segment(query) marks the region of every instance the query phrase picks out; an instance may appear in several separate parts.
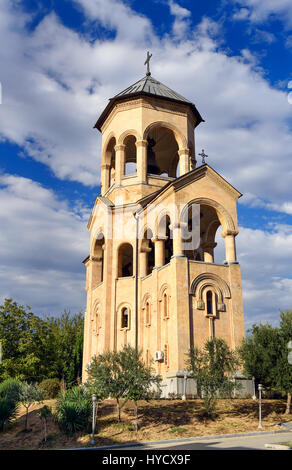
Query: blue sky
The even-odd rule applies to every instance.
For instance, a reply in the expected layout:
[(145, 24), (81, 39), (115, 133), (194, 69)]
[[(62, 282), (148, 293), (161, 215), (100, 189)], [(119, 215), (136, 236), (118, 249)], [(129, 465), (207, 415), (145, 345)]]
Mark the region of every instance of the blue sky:
[[(238, 206), (240, 233), (237, 238), (237, 251), (242, 270), (246, 328), (257, 322), (278, 324), (279, 310), (292, 309), (292, 201), (291, 192), (292, 170), (292, 106), (288, 100), (288, 84), (292, 77), (291, 61), (292, 47), (292, 5), (290, 0), (224, 0), (220, 1), (180, 0), (121, 1), (117, 0), (3, 0), (0, 5), (0, 81), (2, 85), (2, 102), (0, 109), (0, 300), (10, 296), (22, 304), (30, 304), (35, 314), (59, 314), (64, 310), (85, 311), (84, 268), (81, 262), (88, 254), (89, 236), (86, 226), (99, 186), (100, 138), (93, 125), (110, 98), (143, 76), (146, 50), (153, 52), (151, 70), (154, 77), (195, 103), (206, 122), (199, 126), (196, 133), (197, 154), (203, 147), (209, 156), (207, 162), (243, 194)], [(222, 255), (222, 243), (218, 237), (218, 261)]]

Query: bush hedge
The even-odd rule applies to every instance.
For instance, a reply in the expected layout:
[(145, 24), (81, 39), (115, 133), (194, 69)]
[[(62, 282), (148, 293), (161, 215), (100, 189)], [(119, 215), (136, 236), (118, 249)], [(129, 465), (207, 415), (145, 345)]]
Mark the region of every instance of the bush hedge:
[(15, 378), (9, 378), (0, 383), (0, 398), (6, 398), (16, 402), (19, 400), (19, 394), (21, 386), (21, 381)]
[(57, 379), (51, 378), (53, 379), (47, 379), (40, 382), (39, 387), (44, 393), (44, 398), (47, 399), (53, 399), (57, 397), (60, 391), (60, 381)]
[(89, 431), (91, 421), (92, 409), (92, 402), (91, 397), (83, 387), (74, 387), (71, 389), (66, 391), (59, 396), (55, 412), (55, 417), (61, 431), (67, 434), (73, 434), (82, 431)]

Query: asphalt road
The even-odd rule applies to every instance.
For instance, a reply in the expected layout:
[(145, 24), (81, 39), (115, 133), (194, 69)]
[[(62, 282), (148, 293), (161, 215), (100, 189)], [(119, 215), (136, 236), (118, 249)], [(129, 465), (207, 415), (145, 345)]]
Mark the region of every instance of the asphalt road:
[(265, 448), (265, 444), (275, 444), (283, 442), (292, 441), (292, 430), (285, 432), (278, 432), (273, 434), (260, 432), (252, 435), (244, 435), (229, 437), (216, 437), (199, 439), (197, 438), (185, 441), (183, 440), (163, 442), (161, 443), (158, 442), (146, 444), (142, 446), (135, 446), (123, 447), (123, 450), (140, 450), (144, 451), (157, 449), (177, 451), (184, 450), (184, 451), (189, 450), (270, 450)]

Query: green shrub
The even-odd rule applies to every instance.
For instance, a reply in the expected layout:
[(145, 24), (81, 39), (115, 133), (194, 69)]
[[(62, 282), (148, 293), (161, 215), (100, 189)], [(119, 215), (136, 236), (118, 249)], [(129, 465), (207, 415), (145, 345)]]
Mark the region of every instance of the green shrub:
[(83, 387), (74, 387), (71, 389), (66, 391), (60, 395), (55, 412), (55, 417), (61, 431), (67, 434), (73, 434), (80, 431), (89, 431), (92, 412), (92, 401), (90, 396)]
[(0, 431), (3, 431), (4, 427), (4, 425), (11, 422), (13, 418), (17, 417), (16, 416), (18, 406), (14, 400), (7, 398), (0, 398)]
[(39, 384), (39, 388), (44, 391), (44, 398), (47, 399), (53, 399), (57, 397), (60, 391), (60, 383), (58, 379), (55, 379), (51, 378), (53, 379), (48, 379), (44, 380)]
[(0, 398), (6, 398), (15, 402), (19, 401), (19, 394), (21, 385), (21, 381), (17, 379), (13, 378), (9, 378), (0, 383)]

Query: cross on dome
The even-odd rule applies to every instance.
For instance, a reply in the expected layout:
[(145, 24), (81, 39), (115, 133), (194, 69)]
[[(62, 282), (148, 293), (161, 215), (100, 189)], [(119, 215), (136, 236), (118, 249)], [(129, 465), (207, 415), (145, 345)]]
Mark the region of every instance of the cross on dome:
[(152, 56), (153, 55), (148, 52), (150, 51), (147, 51), (147, 57), (144, 63), (144, 65), (147, 65), (147, 70), (146, 75), (149, 76), (151, 75), (150, 70), (150, 60)]

